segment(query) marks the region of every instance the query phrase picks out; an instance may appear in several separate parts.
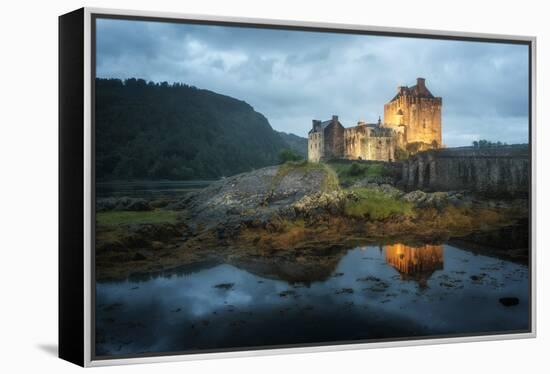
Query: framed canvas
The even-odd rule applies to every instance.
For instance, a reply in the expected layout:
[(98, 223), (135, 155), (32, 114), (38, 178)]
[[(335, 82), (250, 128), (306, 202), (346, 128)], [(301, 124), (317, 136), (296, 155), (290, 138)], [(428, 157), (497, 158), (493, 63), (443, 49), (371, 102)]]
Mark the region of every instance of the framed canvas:
[(247, 19), (84, 8), (59, 17), (59, 356), (78, 365), (93, 366), (243, 355), (320, 351), (535, 337), (535, 167), (535, 37), (529, 37), (272, 20)]

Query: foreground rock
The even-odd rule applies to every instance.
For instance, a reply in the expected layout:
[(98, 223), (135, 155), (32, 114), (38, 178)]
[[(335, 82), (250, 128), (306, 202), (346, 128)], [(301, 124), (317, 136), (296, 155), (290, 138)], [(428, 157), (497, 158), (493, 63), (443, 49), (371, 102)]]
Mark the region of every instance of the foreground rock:
[(187, 215), (186, 220), (193, 229), (211, 229), (221, 225), (227, 228), (237, 228), (242, 225), (262, 226), (276, 217), (293, 219), (302, 214), (307, 214), (324, 211), (336, 213), (342, 209), (348, 194), (340, 191), (334, 178), (329, 169), (321, 165), (302, 164), (291, 167), (283, 166), (273, 166), (238, 175), (215, 182), (200, 192), (190, 195), (180, 203), (180, 208), (185, 208)]

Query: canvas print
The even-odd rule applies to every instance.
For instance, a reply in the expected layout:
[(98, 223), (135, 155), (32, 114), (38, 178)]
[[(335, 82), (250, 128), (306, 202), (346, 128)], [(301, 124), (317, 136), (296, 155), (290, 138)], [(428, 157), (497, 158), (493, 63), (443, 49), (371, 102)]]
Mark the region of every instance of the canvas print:
[(449, 38), (445, 37), (123, 17), (96, 16), (93, 20), (93, 113), (95, 190), (93, 352), (95, 359), (358, 343), (530, 332), (530, 50), (527, 42)]

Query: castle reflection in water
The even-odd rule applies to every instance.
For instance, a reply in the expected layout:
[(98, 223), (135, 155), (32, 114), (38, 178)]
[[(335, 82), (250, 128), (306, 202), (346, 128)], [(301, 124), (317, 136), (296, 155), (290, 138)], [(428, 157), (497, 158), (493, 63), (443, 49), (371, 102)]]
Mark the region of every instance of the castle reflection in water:
[(427, 282), (430, 277), (435, 271), (443, 269), (444, 258), (443, 251), (443, 245), (424, 245), (416, 247), (400, 244), (394, 244), (384, 246), (385, 254), (385, 258), (386, 262), (396, 269), (399, 273), (402, 280), (412, 280), (417, 282), (421, 288), (427, 287)]

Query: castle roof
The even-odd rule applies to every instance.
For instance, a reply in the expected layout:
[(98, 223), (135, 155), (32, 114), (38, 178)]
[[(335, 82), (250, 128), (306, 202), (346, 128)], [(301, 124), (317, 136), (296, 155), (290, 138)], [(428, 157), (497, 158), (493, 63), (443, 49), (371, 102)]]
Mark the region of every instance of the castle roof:
[(322, 124), (320, 124), (323, 129), (327, 128), (326, 127), (332, 123), (332, 120), (327, 120), (322, 122), (320, 123)]
[(417, 84), (410, 87), (404, 86), (398, 87), (398, 91), (396, 95), (389, 101), (392, 102), (403, 96), (409, 96), (421, 98), (428, 98), (432, 99), (435, 98), (426, 86), (424, 78), (417, 78)]
[(424, 89), (419, 89), (417, 85), (413, 85), (415, 86), (407, 87), (403, 87), (402, 86), (403, 90), (397, 93), (391, 100), (391, 101), (395, 101), (396, 100), (402, 96), (409, 96), (423, 98), (435, 98), (431, 92), (426, 88), (424, 86)]
[(311, 133), (315, 132), (319, 129), (324, 131), (327, 127), (333, 123), (337, 123), (341, 126), (343, 127), (339, 120), (338, 121), (338, 116), (334, 115), (331, 119), (325, 121), (321, 121), (313, 120), (313, 126), (309, 133)]

